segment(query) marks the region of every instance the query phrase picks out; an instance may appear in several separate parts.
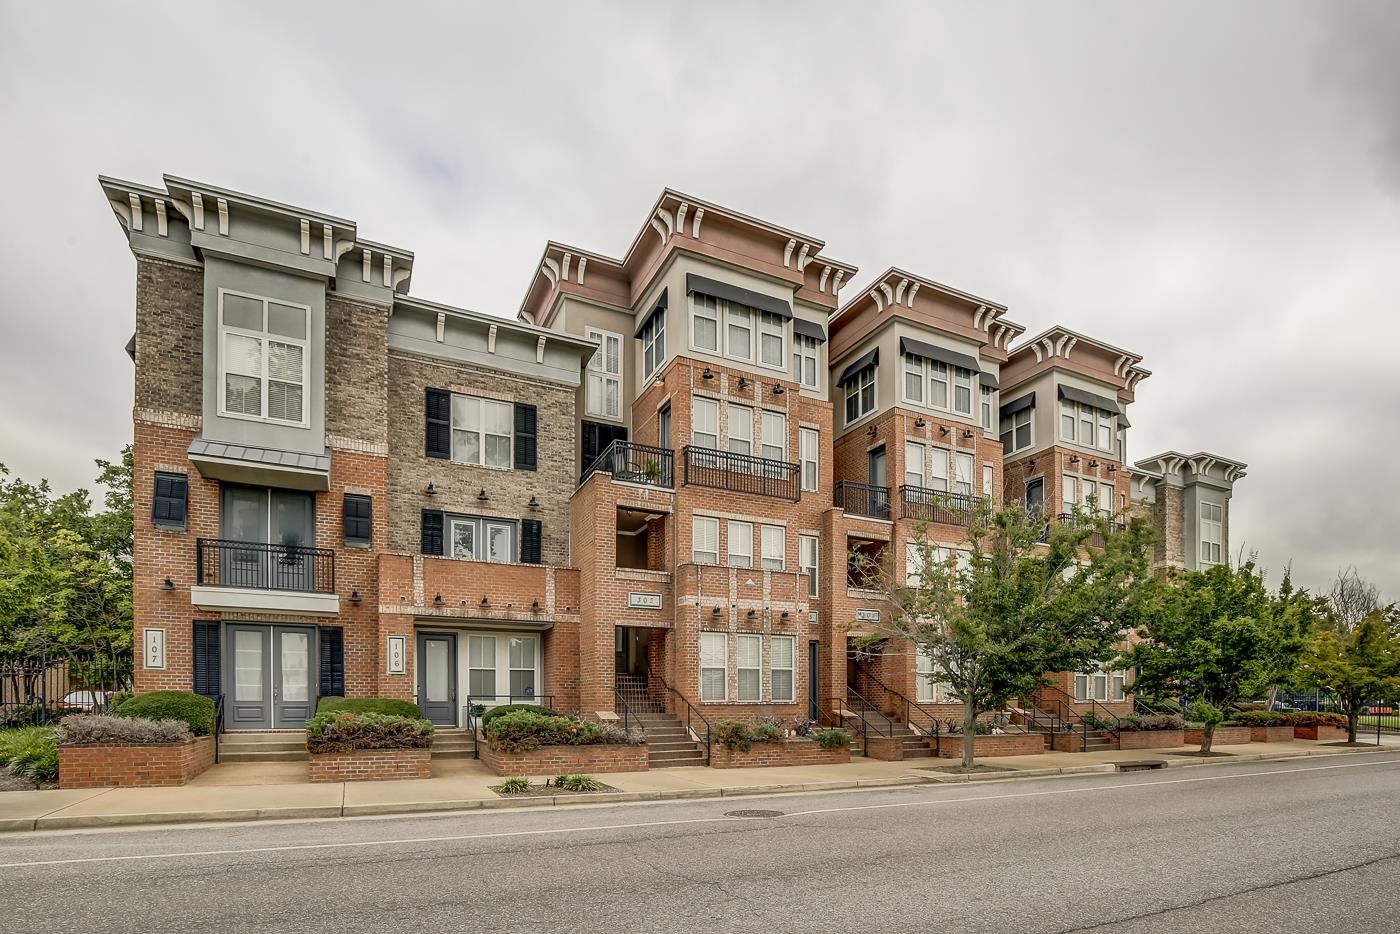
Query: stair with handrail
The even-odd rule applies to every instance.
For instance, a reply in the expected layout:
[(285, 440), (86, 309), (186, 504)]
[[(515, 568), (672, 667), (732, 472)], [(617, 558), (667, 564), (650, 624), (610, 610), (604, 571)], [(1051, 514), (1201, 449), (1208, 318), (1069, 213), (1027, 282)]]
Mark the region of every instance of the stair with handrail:
[(616, 695), (620, 705), (626, 712), (625, 719), (643, 731), (648, 751), (648, 764), (651, 769), (688, 766), (702, 766), (707, 763), (708, 749), (708, 723), (705, 724), (701, 740), (697, 741), (689, 726), (675, 713), (666, 712), (664, 696), (649, 690), (649, 680), (664, 686), (664, 682), (654, 676), (617, 673), (616, 678)]

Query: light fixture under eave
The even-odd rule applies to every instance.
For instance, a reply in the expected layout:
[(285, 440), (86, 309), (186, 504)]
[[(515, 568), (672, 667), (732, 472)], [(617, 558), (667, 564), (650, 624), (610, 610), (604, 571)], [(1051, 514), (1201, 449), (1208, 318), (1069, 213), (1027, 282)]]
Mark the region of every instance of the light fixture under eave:
[(1077, 464), (1081, 462), (1081, 458), (1077, 455), (1072, 455), (1069, 459), (1069, 464)]
[(744, 376), (740, 376), (738, 382), (738, 389), (742, 391), (746, 390), (750, 382)]
[(361, 598), (357, 590), (353, 590), (349, 598), (349, 602), (353, 605), (359, 605), (361, 602)]
[(1089, 468), (1096, 468), (1100, 466), (1100, 462), (1095, 459), (1090, 461), (1088, 465)]
[(489, 597), (485, 595), (482, 596), (479, 606), (482, 608), (489, 608), (490, 604)]
[(540, 612), (541, 608), (539, 600), (533, 600), (531, 607), (531, 611), (535, 613)]
[(718, 605), (712, 608), (712, 616), (717, 617), (721, 615), (721, 609)]
[(922, 429), (927, 426), (926, 420), (921, 417), (917, 417), (914, 423), (914, 427)]
[(435, 595), (433, 603), (434, 607), (442, 607), (444, 604), (444, 600), (441, 594), (439, 593)]
[(751, 608), (747, 612), (746, 617), (751, 620), (756, 618), (758, 614), (756, 610)]
[(1112, 473), (1116, 472), (1118, 468), (1116, 464), (1110, 463), (1107, 467), (1107, 472)]
[(781, 620), (786, 620), (790, 618), (790, 614), (788, 610), (783, 610), (780, 616)]
[(479, 501), (484, 502), (489, 500), (489, 496), (483, 487), (481, 488), (476, 498)]
[(962, 434), (963, 439), (972, 439), (975, 435), (974, 431), (970, 429), (965, 429)]
[(872, 424), (867, 427), (866, 434), (867, 436), (874, 437), (877, 433), (876, 426)]
[(1033, 471), (1035, 468), (1035, 460), (1035, 458), (1028, 459), (1026, 466), (1027, 466), (1027, 470)]
[(773, 395), (781, 395), (785, 394), (786, 390), (781, 384), (774, 383), (771, 391)]
[(532, 495), (526, 506), (532, 511), (537, 511), (541, 508), (538, 500), (536, 496)]

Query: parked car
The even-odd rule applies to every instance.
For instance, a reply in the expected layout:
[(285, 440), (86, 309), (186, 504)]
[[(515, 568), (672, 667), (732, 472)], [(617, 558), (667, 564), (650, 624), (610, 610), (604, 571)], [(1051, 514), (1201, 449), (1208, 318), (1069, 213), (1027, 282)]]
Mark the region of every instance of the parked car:
[(96, 708), (109, 706), (112, 696), (111, 692), (75, 691), (52, 703), (54, 707), (61, 710), (90, 712)]

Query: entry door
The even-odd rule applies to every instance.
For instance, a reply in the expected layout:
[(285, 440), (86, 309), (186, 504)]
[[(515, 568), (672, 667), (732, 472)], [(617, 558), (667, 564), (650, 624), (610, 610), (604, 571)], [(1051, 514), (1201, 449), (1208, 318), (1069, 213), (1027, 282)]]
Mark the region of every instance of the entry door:
[(878, 489), (872, 489), (869, 493), (868, 507), (870, 515), (888, 518), (888, 491), (883, 492), (879, 489), (887, 486), (887, 467), (886, 449), (882, 446), (868, 453), (868, 465), (869, 485)]
[(812, 720), (818, 720), (820, 711), (819, 690), (819, 642), (814, 640), (809, 642), (808, 673), (809, 699), (809, 711), (808, 718)]
[(419, 633), (417, 640), (417, 689), (420, 709), (424, 718), (437, 725), (450, 726), (456, 725), (456, 636), (451, 634), (437, 634)]
[(273, 727), (277, 729), (301, 728), (315, 712), (316, 692), (312, 682), (313, 630), (308, 628), (273, 627), (271, 631), (273, 676), (272, 685)]
[(225, 683), (232, 687), (232, 695), (224, 698), (228, 728), (236, 730), (297, 729), (314, 713), (316, 693), (313, 687), (311, 662), (314, 651), (314, 629), (300, 627), (277, 627), (231, 624), (226, 628), (230, 662)]
[(1025, 485), (1025, 510), (1029, 515), (1036, 516), (1043, 514), (1044, 506), (1044, 478), (1034, 478)]

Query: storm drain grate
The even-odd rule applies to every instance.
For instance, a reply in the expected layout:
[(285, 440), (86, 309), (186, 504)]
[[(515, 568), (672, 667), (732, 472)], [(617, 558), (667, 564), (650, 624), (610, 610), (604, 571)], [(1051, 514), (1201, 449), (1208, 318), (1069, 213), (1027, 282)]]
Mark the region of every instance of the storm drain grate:
[(723, 815), (727, 817), (744, 818), (774, 818), (783, 816), (784, 812), (773, 810), (750, 809), (727, 812)]

